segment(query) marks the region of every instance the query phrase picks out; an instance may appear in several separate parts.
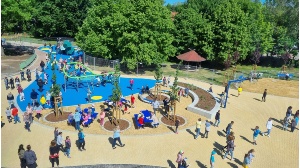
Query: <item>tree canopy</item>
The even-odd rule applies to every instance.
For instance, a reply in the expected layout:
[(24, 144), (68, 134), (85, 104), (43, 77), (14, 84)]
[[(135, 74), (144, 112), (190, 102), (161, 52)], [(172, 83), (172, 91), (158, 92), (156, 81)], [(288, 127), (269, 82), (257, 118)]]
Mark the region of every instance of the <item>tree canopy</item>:
[(175, 28), (171, 18), (170, 11), (164, 6), (162, 0), (155, 0), (151, 1), (145, 0), (104, 0), (102, 1), (94, 2), (93, 7), (89, 10), (88, 15), (78, 33), (76, 39), (79, 46), (88, 53), (93, 55), (111, 59), (119, 59), (130, 69), (134, 69), (139, 61), (147, 65), (160, 63), (167, 60), (169, 56), (174, 56), (176, 50), (172, 43), (174, 39), (172, 33)]

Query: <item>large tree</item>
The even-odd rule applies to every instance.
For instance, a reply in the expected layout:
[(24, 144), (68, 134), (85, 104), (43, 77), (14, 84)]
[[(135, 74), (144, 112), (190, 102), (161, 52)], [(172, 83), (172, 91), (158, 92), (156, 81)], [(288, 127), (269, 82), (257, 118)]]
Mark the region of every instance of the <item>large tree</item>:
[(27, 29), (27, 25), (26, 27), (27, 22), (31, 19), (31, 13), (33, 12), (33, 8), (32, 5), (36, 2), (33, 0), (18, 0), (20, 1), (12, 0), (2, 0), (1, 3), (1, 32), (2, 34), (6, 32), (21, 32)]
[(167, 60), (169, 56), (174, 56), (175, 52), (175, 48), (172, 44), (174, 39), (171, 33), (175, 28), (171, 18), (170, 11), (164, 6), (162, 0), (154, 0), (150, 1), (146, 0), (105, 0), (101, 1), (95, 1), (92, 8), (89, 10), (88, 15), (78, 33), (76, 39), (79, 46), (88, 53), (93, 55), (110, 59), (120, 59), (130, 69), (134, 69), (139, 61), (147, 65), (152, 64), (157, 64)]
[(67, 36), (74, 37), (86, 16), (87, 10), (90, 4), (88, 0), (65, 0), (61, 1), (57, 0), (36, 0), (35, 6), (36, 9), (34, 13), (31, 21), (32, 27), (32, 34), (37, 37), (63, 36)]
[(213, 26), (212, 25), (209, 21), (208, 19), (203, 18), (202, 14), (198, 13), (195, 9), (191, 8), (183, 9), (180, 13), (175, 16), (174, 23), (176, 27), (174, 44), (177, 48), (178, 52), (178, 54), (189, 50), (189, 48), (195, 49), (200, 55), (205, 57), (209, 59), (213, 57), (214, 56), (213, 51), (213, 46), (212, 42), (214, 35), (212, 30)]

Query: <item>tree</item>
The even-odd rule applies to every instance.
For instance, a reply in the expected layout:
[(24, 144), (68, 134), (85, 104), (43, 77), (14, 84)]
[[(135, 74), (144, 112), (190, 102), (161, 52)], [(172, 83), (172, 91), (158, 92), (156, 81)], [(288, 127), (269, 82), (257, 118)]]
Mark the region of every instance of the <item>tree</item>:
[(161, 91), (160, 93), (161, 84), (160, 80), (162, 79), (162, 75), (163, 73), (161, 69), (161, 65), (159, 64), (157, 64), (155, 69), (155, 73), (154, 77), (156, 80), (156, 84), (155, 88), (156, 92), (156, 96), (158, 96), (159, 93), (160, 95), (161, 98)]
[[(178, 98), (178, 90), (179, 92), (178, 82), (179, 68), (182, 64), (182, 60), (180, 63), (181, 64), (178, 64), (175, 75), (175, 78), (172, 86), (171, 87), (171, 91), (169, 92), (168, 93), (170, 97), (171, 104), (170, 105), (173, 109), (174, 111), (173, 120), (175, 123), (176, 118), (175, 120), (176, 108), (176, 101), (180, 100)], [(168, 114), (168, 118), (169, 120), (169, 116)]]
[(2, 0), (1, 3), (1, 33), (8, 32), (21, 32), (27, 29), (26, 26), (27, 22), (31, 19), (31, 14), (34, 9), (32, 5), (36, 2), (33, 0), (22, 0), (18, 1), (14, 0)]
[(214, 57), (212, 40), (214, 36), (212, 29), (212, 24), (194, 9), (190, 8), (189, 8), (182, 10), (180, 13), (175, 16), (174, 23), (176, 27), (176, 30), (174, 34), (175, 38), (175, 40), (173, 44), (177, 47), (177, 54), (188, 51), (189, 48), (192, 48), (196, 50), (200, 55), (205, 57), (208, 59), (210, 59)]
[(256, 71), (257, 64), (260, 62), (261, 54), (259, 46), (257, 46), (255, 50), (252, 54), (252, 58), (251, 59), (254, 63), (253, 70)]
[(114, 86), (111, 98), (111, 101), (113, 101), (115, 105), (114, 108), (112, 115), (113, 119), (117, 119), (119, 120), (121, 115), (120, 114), (121, 112), (119, 108), (118, 109), (118, 104), (121, 99), (122, 93), (121, 89), (119, 85), (119, 81), (118, 79), (120, 75), (120, 69), (118, 64), (115, 66), (114, 77), (115, 75), (114, 80), (113, 82)]
[(160, 63), (166, 61), (169, 56), (174, 56), (175, 52), (175, 48), (172, 44), (174, 39), (171, 33), (175, 28), (171, 18), (170, 11), (164, 6), (162, 0), (155, 0), (151, 1), (145, 0), (103, 0), (103, 1), (94, 1), (92, 8), (88, 11), (88, 15), (78, 33), (76, 39), (79, 47), (80, 47), (88, 53), (92, 55), (109, 59), (119, 59), (131, 70), (135, 68), (138, 62), (142, 62), (147, 65)]
[(66, 36), (70, 37), (74, 37), (86, 16), (88, 7), (90, 6), (89, 0), (66, 0), (62, 1), (42, 0), (36, 0), (35, 6), (36, 10), (33, 14), (31, 25), (32, 23), (32, 33), (35, 37)]

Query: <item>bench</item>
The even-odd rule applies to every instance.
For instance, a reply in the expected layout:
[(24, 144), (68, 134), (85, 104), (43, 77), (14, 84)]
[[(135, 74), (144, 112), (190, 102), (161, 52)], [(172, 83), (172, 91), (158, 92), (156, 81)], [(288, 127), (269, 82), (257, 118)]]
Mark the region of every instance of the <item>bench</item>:
[[(282, 73), (277, 73), (278, 80), (279, 79), (285, 79), (286, 78), (286, 74)], [(293, 74), (289, 74), (289, 78), (292, 78), (294, 75)]]

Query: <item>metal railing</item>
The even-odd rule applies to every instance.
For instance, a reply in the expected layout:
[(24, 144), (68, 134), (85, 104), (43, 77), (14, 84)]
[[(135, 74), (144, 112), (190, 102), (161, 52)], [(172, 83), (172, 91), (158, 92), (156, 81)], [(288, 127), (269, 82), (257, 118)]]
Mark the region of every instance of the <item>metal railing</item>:
[(20, 70), (21, 70), (27, 67), (36, 59), (37, 55), (35, 53), (25, 61), (21, 63), (20, 64)]

